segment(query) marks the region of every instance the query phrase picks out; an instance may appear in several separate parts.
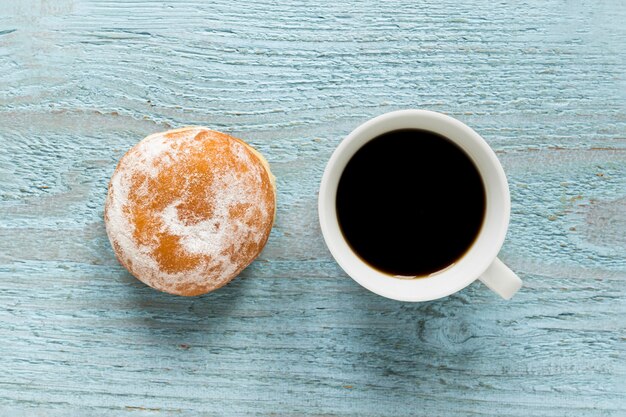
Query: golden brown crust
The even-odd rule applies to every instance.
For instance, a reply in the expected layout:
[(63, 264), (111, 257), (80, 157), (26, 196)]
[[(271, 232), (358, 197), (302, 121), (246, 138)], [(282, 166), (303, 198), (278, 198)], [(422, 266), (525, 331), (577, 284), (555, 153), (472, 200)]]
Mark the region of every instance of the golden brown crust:
[(236, 276), (258, 256), (269, 237), (275, 213), (275, 192), (273, 178), (266, 161), (254, 150), (239, 139), (201, 127), (188, 127), (148, 136), (123, 156), (112, 177), (105, 207), (105, 221), (108, 235), (119, 262), (141, 281), (157, 289), (175, 294), (188, 296), (204, 294), (224, 285)]

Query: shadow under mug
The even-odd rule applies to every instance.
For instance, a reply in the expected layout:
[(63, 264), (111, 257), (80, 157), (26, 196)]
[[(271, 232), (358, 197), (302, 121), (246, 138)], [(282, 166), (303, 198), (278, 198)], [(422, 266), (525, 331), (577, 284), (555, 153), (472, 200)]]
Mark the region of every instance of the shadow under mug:
[[(449, 116), (437, 112), (410, 109), (391, 112), (372, 119), (359, 126), (344, 139), (333, 153), (326, 167), (321, 183), (318, 202), (319, 218), (324, 239), (332, 255), (345, 272), (366, 289), (385, 297), (402, 301), (427, 301), (447, 296), (464, 288), (479, 278), (486, 286), (504, 298), (509, 299), (521, 288), (522, 280), (497, 258), (508, 228), (510, 213), (510, 196), (507, 180), (503, 169), (495, 154), (483, 138), (463, 123)], [(486, 210), (482, 227), (473, 244), (461, 258), (450, 266), (427, 277), (411, 279), (398, 279), (372, 268), (355, 253), (346, 241), (339, 226), (336, 211), (336, 196), (338, 184), (344, 169), (351, 158), (364, 144), (380, 135), (394, 130), (411, 128), (431, 131), (440, 134), (457, 144), (473, 160), (482, 178), (486, 193)]]

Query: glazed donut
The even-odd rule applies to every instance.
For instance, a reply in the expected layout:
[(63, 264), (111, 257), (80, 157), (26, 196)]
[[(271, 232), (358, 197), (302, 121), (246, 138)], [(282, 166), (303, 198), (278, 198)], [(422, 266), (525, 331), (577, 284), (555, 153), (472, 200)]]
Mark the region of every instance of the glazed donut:
[(274, 221), (276, 196), (274, 178), (265, 159), (254, 149), (237, 138), (202, 127), (187, 127), (151, 135), (142, 140), (123, 156), (113, 174), (109, 185), (104, 215), (107, 234), (119, 262), (134, 276), (151, 287), (169, 293), (186, 296), (200, 295), (221, 287), (234, 278), (258, 256), (266, 243)]

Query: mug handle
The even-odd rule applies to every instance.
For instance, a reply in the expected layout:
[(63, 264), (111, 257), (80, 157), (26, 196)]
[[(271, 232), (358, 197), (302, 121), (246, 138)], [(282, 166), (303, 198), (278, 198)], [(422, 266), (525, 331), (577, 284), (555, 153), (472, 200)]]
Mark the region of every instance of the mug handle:
[(480, 281), (490, 289), (505, 299), (508, 300), (522, 287), (522, 282), (520, 278), (500, 260), (497, 257), (488, 268), (479, 278)]

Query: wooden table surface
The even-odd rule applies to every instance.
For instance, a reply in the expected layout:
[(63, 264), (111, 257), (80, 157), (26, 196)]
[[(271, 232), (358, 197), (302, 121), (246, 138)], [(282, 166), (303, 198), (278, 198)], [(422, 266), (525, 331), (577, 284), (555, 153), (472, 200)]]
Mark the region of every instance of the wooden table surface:
[[(626, 4), (621, 0), (500, 2), (365, 0), (246, 2), (189, 0), (177, 2), (146, 1), (1, 0), (0, 11), (0, 416), (175, 416), (179, 415), (340, 416), (626, 416)], [(453, 115), (476, 129), (495, 149), (507, 173), (512, 193), (512, 220), (501, 258), (523, 277), (525, 286), (511, 302), (503, 301), (478, 283), (446, 299), (416, 304), (391, 301), (369, 293), (346, 276), (325, 249), (317, 221), (316, 192), (327, 158), (345, 135), (369, 117), (400, 108), (425, 108)], [(197, 123), (245, 138), (267, 157), (278, 180), (277, 222), (262, 256), (229, 286), (202, 297), (182, 298), (159, 293), (134, 280), (115, 260), (101, 219), (108, 180), (123, 152), (149, 133)]]

